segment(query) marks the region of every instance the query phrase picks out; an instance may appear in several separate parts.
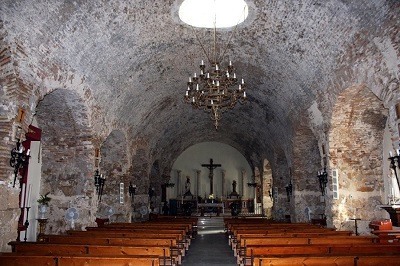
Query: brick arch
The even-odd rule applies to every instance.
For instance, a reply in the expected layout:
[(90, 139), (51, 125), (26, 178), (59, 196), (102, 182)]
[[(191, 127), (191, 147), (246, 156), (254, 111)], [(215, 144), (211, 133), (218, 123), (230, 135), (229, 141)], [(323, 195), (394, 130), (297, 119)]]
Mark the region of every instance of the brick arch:
[(92, 183), (94, 156), (94, 149), (91, 141), (92, 135), (89, 120), (88, 110), (83, 99), (74, 91), (63, 89), (58, 89), (46, 95), (37, 105), (36, 111), (38, 126), (42, 129), (42, 133), (41, 148), (42, 146), (41, 194), (50, 192), (49, 196), (53, 198), (50, 210), (48, 228), (52, 233), (56, 233), (64, 231), (69, 228), (64, 218), (66, 208), (70, 206), (79, 207), (80, 218), (75, 225), (77, 228), (89, 225), (94, 221), (93, 210), (97, 207), (92, 205), (92, 201), (84, 200), (88, 197), (93, 197), (93, 183)]
[(329, 163), (330, 169), (337, 169), (339, 176), (339, 199), (336, 200), (332, 199), (332, 192), (328, 193), (328, 203), (331, 207), (330, 211), (332, 215), (328, 215), (328, 223), (332, 222), (335, 227), (339, 228), (354, 227), (353, 223), (345, 222), (354, 216), (363, 220), (371, 220), (379, 216), (381, 212), (376, 210), (376, 205), (381, 204), (382, 200), (380, 194), (380, 190), (383, 189), (383, 180), (382, 176), (383, 172), (382, 162), (383, 146), (383, 138), (388, 112), (384, 107), (382, 102), (365, 86), (360, 85), (347, 88), (339, 95), (333, 109), (331, 121), (331, 125), (328, 136), (329, 144)]

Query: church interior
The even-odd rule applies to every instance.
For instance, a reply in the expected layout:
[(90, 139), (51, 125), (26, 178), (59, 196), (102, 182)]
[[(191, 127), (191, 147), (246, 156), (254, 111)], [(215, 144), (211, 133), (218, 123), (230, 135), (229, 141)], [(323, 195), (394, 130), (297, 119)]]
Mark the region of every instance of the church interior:
[[(400, 0), (321, 1), (317, 0), (283, 1), (272, 0), (204, 1), (185, 17), (184, 8), (191, 0), (148, 1), (142, 0), (79, 1), (51, 0), (44, 1), (4, 0), (0, 4), (0, 237), (0, 252), (11, 252), (10, 241), (36, 241), (38, 233), (53, 235), (97, 226), (96, 220), (118, 223), (143, 223), (157, 216), (181, 217), (262, 218), (279, 223), (321, 224), (339, 231), (348, 230), (363, 236), (371, 236), (371, 224), (375, 221), (392, 222), (393, 228), (400, 227), (400, 96)], [(217, 1), (224, 2), (220, 13), (215, 11)], [(217, 24), (227, 15), (230, 25)], [(210, 15), (210, 24), (204, 24), (203, 14)], [(240, 4), (237, 14), (233, 12), (235, 2)]]

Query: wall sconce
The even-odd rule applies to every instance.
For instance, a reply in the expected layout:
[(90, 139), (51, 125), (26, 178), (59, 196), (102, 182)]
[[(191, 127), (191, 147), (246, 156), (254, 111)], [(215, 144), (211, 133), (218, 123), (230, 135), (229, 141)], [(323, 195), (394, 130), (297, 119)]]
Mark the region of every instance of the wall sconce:
[(287, 201), (290, 202), (290, 199), (292, 195), (292, 191), (293, 187), (290, 179), (290, 183), (285, 187), (287, 194)]
[(131, 181), (129, 187), (128, 192), (129, 190), (129, 195), (131, 198), (135, 195), (136, 189), (136, 185), (132, 185), (132, 183)]
[(320, 188), (323, 197), (325, 194), (325, 192), (328, 180), (328, 175), (326, 171), (326, 169), (325, 167), (323, 171), (318, 171), (317, 177), (318, 177)]
[(15, 187), (15, 185), (16, 179), (18, 175), (19, 169), (23, 168), (29, 161), (30, 155), (30, 149), (27, 150), (26, 153), (24, 148), (22, 144), (19, 139), (18, 139), (15, 147), (11, 150), (10, 166), (14, 168), (14, 174), (13, 187)]
[(96, 191), (98, 195), (98, 199), (101, 203), (101, 199), (103, 192), (103, 190), (105, 182), (106, 177), (102, 175), (104, 174), (100, 174), (98, 169), (96, 169), (94, 177), (95, 179), (95, 183)]

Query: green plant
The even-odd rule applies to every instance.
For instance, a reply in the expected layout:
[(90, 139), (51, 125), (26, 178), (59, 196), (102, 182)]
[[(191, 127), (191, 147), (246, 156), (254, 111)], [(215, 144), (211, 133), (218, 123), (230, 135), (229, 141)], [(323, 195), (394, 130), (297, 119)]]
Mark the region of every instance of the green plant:
[(40, 195), (40, 197), (37, 201), (39, 204), (48, 206), (48, 205), (51, 200), (50, 196), (49, 198), (48, 195), (51, 192), (49, 192), (44, 195)]

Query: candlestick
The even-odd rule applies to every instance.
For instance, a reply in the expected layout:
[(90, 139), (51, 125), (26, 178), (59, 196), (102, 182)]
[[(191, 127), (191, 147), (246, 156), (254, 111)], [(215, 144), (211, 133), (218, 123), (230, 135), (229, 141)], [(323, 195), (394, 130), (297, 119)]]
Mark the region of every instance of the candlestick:
[(29, 184), (28, 189), (28, 194), (26, 198), (25, 207), (30, 207), (29, 204), (30, 206), (30, 202), (31, 192), (32, 186), (33, 185)]
[(20, 201), (20, 207), (22, 208), (24, 207), (25, 199), (25, 183), (22, 183), (22, 187)]
[(29, 211), (30, 207), (25, 207), (26, 209), (26, 220), (24, 224), (25, 228), (25, 231), (24, 242), (28, 241), (27, 240), (27, 233), (29, 225)]

